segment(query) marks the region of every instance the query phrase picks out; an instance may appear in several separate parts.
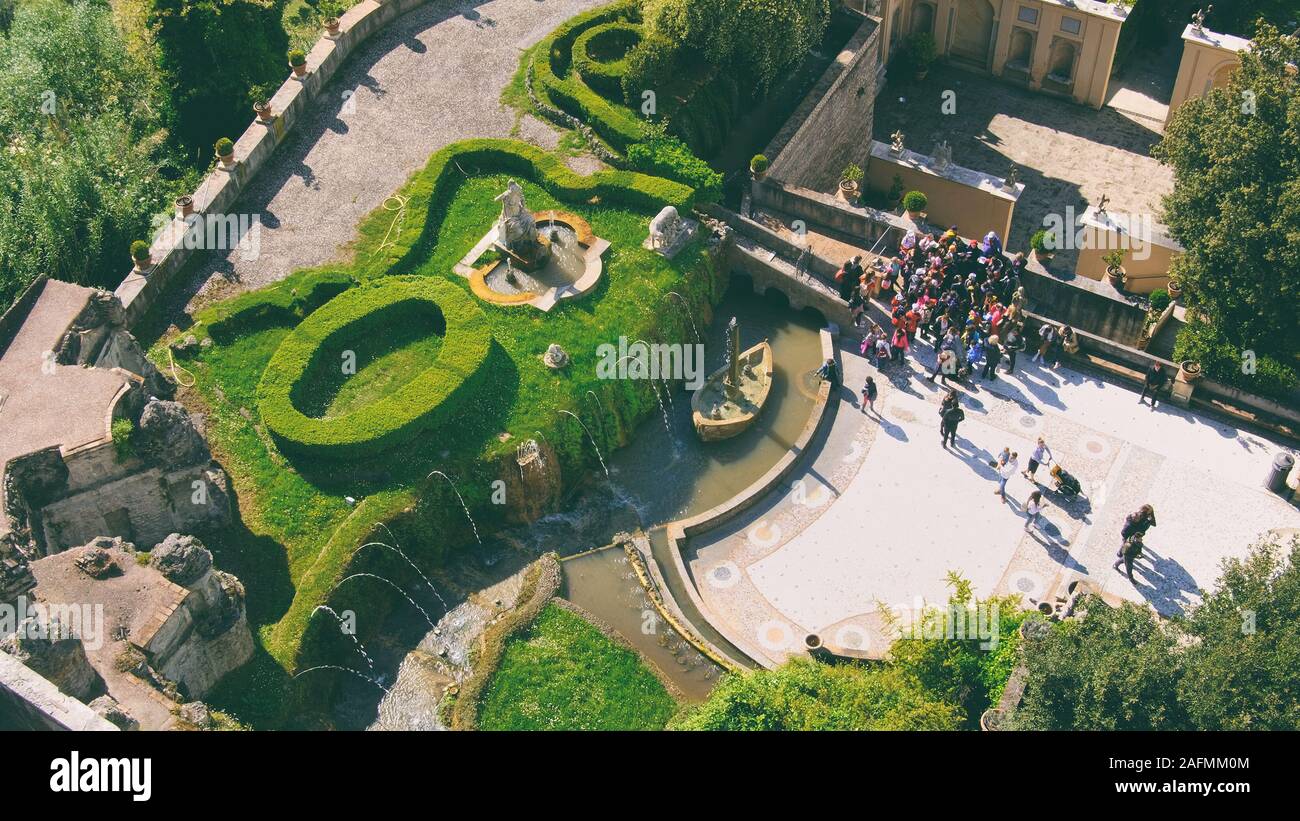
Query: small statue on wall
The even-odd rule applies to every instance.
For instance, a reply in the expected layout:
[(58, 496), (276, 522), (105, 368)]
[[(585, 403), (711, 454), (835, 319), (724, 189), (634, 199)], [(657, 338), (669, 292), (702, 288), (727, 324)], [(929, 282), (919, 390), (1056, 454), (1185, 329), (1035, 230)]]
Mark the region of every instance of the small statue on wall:
[(896, 130), (891, 136), (891, 145), (890, 150), (893, 155), (898, 156), (902, 154), (904, 150), (904, 133), (900, 130)]
[(1196, 32), (1203, 33), (1205, 19), (1207, 15), (1213, 12), (1213, 6), (1212, 4), (1204, 8), (1198, 9), (1193, 16), (1193, 26)]
[(1103, 214), (1105, 213), (1110, 200), (1109, 195), (1103, 194), (1098, 204), (1097, 208), (1098, 214)]
[(940, 173), (944, 173), (952, 164), (952, 150), (947, 140), (936, 143), (933, 155), (933, 166), (934, 170)]
[(1004, 189), (1008, 191), (1014, 191), (1020, 180), (1020, 173), (1017, 165), (1012, 164), (1009, 169), (1004, 185)]

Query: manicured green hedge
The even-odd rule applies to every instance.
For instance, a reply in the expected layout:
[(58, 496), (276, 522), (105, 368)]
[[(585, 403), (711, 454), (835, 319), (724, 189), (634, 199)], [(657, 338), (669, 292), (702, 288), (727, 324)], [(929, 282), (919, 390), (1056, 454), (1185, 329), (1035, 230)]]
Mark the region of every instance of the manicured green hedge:
[(535, 83), (553, 104), (590, 125), (602, 138), (619, 151), (625, 151), (629, 145), (644, 139), (647, 135), (646, 124), (621, 104), (611, 103), (572, 73), (572, 53), (575, 41), (589, 29), (612, 22), (633, 20), (638, 12), (638, 4), (633, 0), (625, 0), (572, 18), (554, 31), (539, 44), (534, 69)]
[(636, 170), (658, 176), (684, 181), (696, 189), (696, 203), (714, 203), (721, 198), (723, 177), (704, 161), (695, 156), (682, 140), (674, 136), (662, 136), (629, 146), (627, 154), (628, 164)]
[[(411, 276), (385, 278), (345, 293), (308, 317), (285, 339), (270, 360), (258, 388), (260, 416), (280, 446), (286, 451), (330, 459), (344, 459), (368, 456), (406, 442), (430, 428), (446, 424), (445, 435), (453, 435), (454, 414), (482, 370), (493, 342), (488, 321), (471, 296), (445, 280)], [(412, 307), (412, 303), (422, 303), (441, 314), (445, 327), (445, 341), (433, 365), (397, 390), (357, 411), (333, 417), (311, 418), (300, 412), (294, 400), (297, 387), (315, 367), (327, 366), (318, 360), (340, 334), (370, 332), (384, 320)]]
[[(1205, 374), (1218, 381), (1247, 392), (1284, 401), (1290, 398), (1300, 381), (1295, 369), (1282, 362), (1262, 354), (1251, 357), (1247, 355), (1248, 346), (1235, 344), (1211, 324), (1193, 318), (1180, 330), (1175, 344), (1174, 357), (1176, 361), (1192, 360), (1200, 364)], [(1250, 373), (1245, 365), (1253, 360), (1254, 369)]]
[[(428, 214), (421, 231), (404, 231), (384, 248), (384, 254), (372, 254), (364, 261), (360, 277), (366, 279), (412, 268), (425, 256), (436, 235), (446, 209), (466, 175), (508, 174), (532, 180), (560, 200), (583, 204), (597, 197), (603, 203), (623, 205), (638, 211), (653, 213), (668, 204), (685, 213), (695, 202), (695, 191), (685, 184), (632, 171), (610, 170), (584, 176), (573, 171), (556, 155), (532, 145), (513, 140), (478, 139), (455, 143), (434, 154), (427, 165), (403, 191), (409, 212)], [(361, 226), (362, 235), (383, 236), (393, 217), (391, 212), (381, 210), (372, 214)], [(409, 256), (409, 265), (398, 262)], [(420, 224), (408, 221), (414, 227)]]
[(355, 284), (354, 279), (348, 273), (332, 269), (315, 269), (297, 272), (272, 286), (243, 294), (197, 312), (196, 319), (208, 328), (209, 334), (217, 341), (225, 344), (248, 332), (274, 326), (295, 325), (307, 315)]
[[(572, 49), (572, 69), (592, 88), (612, 99), (620, 99), (624, 96), (622, 82), (628, 68), (628, 53), (642, 40), (641, 27), (633, 23), (621, 22), (612, 22), (589, 28), (575, 40)], [(592, 55), (602, 52), (618, 52), (621, 56), (612, 60), (602, 60)]]

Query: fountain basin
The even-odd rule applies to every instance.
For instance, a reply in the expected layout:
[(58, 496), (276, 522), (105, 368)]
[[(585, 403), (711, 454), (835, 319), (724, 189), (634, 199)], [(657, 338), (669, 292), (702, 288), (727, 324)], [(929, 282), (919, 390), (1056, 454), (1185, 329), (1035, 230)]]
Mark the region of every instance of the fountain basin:
[(773, 380), (773, 355), (770, 343), (766, 340), (739, 354), (741, 380), (739, 390), (729, 390), (725, 383), (729, 367), (721, 368), (708, 377), (703, 385), (692, 397), (693, 425), (700, 439), (707, 442), (729, 439), (742, 433), (754, 423), (768, 398)]
[[(549, 210), (532, 213), (537, 229), (539, 247), (546, 252), (532, 259), (522, 259), (502, 243), (498, 226), (489, 231), (455, 267), (457, 273), (469, 279), (472, 293), (483, 301), (502, 306), (529, 305), (547, 312), (562, 300), (580, 298), (595, 289), (603, 272), (603, 255), (610, 246), (609, 242), (594, 235), (589, 224), (578, 215), (567, 212)], [(483, 264), (476, 264), (492, 249), (500, 257)]]

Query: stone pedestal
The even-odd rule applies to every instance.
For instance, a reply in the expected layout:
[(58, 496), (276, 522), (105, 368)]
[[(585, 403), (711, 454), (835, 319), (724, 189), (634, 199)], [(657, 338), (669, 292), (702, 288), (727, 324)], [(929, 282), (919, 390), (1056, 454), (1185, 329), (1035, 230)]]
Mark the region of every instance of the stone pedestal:
[(1194, 391), (1194, 384), (1185, 381), (1180, 377), (1175, 379), (1171, 391), (1170, 400), (1175, 404), (1181, 407), (1185, 408), (1189, 407), (1191, 398)]

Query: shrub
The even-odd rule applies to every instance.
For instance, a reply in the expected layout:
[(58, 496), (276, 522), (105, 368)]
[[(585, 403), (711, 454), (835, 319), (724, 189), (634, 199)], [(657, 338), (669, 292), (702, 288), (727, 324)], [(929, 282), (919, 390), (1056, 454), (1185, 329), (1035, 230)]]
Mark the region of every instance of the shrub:
[(1297, 373), (1293, 368), (1267, 355), (1256, 354), (1254, 358), (1254, 373), (1246, 373), (1247, 350), (1254, 350), (1249, 346), (1235, 343), (1211, 324), (1199, 319), (1190, 319), (1179, 333), (1175, 344), (1174, 357), (1177, 361), (1191, 360), (1200, 363), (1206, 375), (1218, 381), (1250, 393), (1280, 399), (1287, 399), (1297, 387)]
[(695, 156), (679, 138), (668, 136), (659, 136), (648, 141), (630, 146), (627, 155), (630, 167), (634, 170), (679, 181), (696, 189), (695, 201), (701, 203), (715, 202), (721, 198), (723, 179), (722, 175), (714, 170), (704, 161)]
[(1052, 253), (1053, 249), (1049, 246), (1048, 241), (1049, 234), (1047, 230), (1043, 229), (1039, 229), (1032, 234), (1030, 240), (1031, 249), (1038, 254)]
[(623, 80), (629, 65), (629, 54), (641, 40), (641, 28), (637, 25), (625, 22), (611, 22), (590, 28), (575, 40), (572, 49), (572, 68), (590, 87), (613, 99), (623, 100)]
[(150, 259), (151, 254), (151, 244), (143, 240), (134, 240), (130, 246), (130, 254), (133, 260), (140, 262)]
[(222, 137), (215, 142), (214, 147), (216, 155), (220, 157), (228, 156), (232, 154), (234, 149), (234, 144), (232, 140), (227, 137)]
[(130, 457), (134, 452), (132, 438), (134, 431), (134, 426), (131, 420), (126, 418), (115, 418), (111, 425), (111, 437), (117, 459), (124, 460)]
[(629, 104), (638, 105), (645, 90), (666, 88), (671, 82), (677, 66), (678, 50), (675, 44), (664, 36), (644, 32), (642, 41), (628, 54), (622, 85), (623, 99)]
[(306, 55), (304, 51), (300, 49), (294, 49), (289, 51), (287, 55), (289, 64), (294, 67), (306, 65)]
[(924, 193), (914, 190), (906, 193), (903, 198), (902, 202), (905, 210), (912, 213), (924, 211), (928, 204), (928, 199)]
[(864, 173), (861, 167), (854, 163), (851, 163), (844, 168), (841, 174), (841, 180), (847, 182), (860, 182), (864, 177)]
[[(461, 408), (482, 370), (492, 345), (491, 326), (468, 293), (443, 280), (414, 276), (384, 278), (340, 295), (304, 320), (281, 344), (269, 362), (257, 390), (262, 420), (285, 451), (331, 459), (364, 457), (404, 443), (427, 430), (446, 423), (448, 433), (454, 429), (455, 412)], [(434, 311), (445, 329), (445, 340), (432, 366), (406, 384), (361, 409), (334, 417), (310, 418), (298, 409), (300, 388), (341, 338), (378, 332), (411, 310)]]
[(1125, 256), (1125, 249), (1120, 248), (1112, 250), (1102, 256), (1102, 260), (1106, 265), (1108, 270), (1117, 270), (1122, 267)]
[(756, 154), (751, 160), (750, 167), (752, 172), (759, 174), (765, 173), (770, 166), (770, 162), (767, 157), (761, 154)]
[(1155, 289), (1149, 296), (1149, 303), (1150, 309), (1153, 313), (1158, 314), (1162, 313), (1171, 302), (1171, 298), (1167, 290), (1163, 289)]
[(937, 58), (937, 48), (933, 36), (927, 32), (916, 32), (909, 37), (905, 48), (910, 66), (916, 71), (926, 71)]
[(353, 285), (354, 281), (349, 274), (332, 269), (316, 269), (297, 272), (272, 286), (243, 294), (199, 311), (195, 317), (198, 322), (207, 326), (210, 336), (217, 341), (226, 344), (243, 334), (270, 327), (295, 325), (306, 316)]

